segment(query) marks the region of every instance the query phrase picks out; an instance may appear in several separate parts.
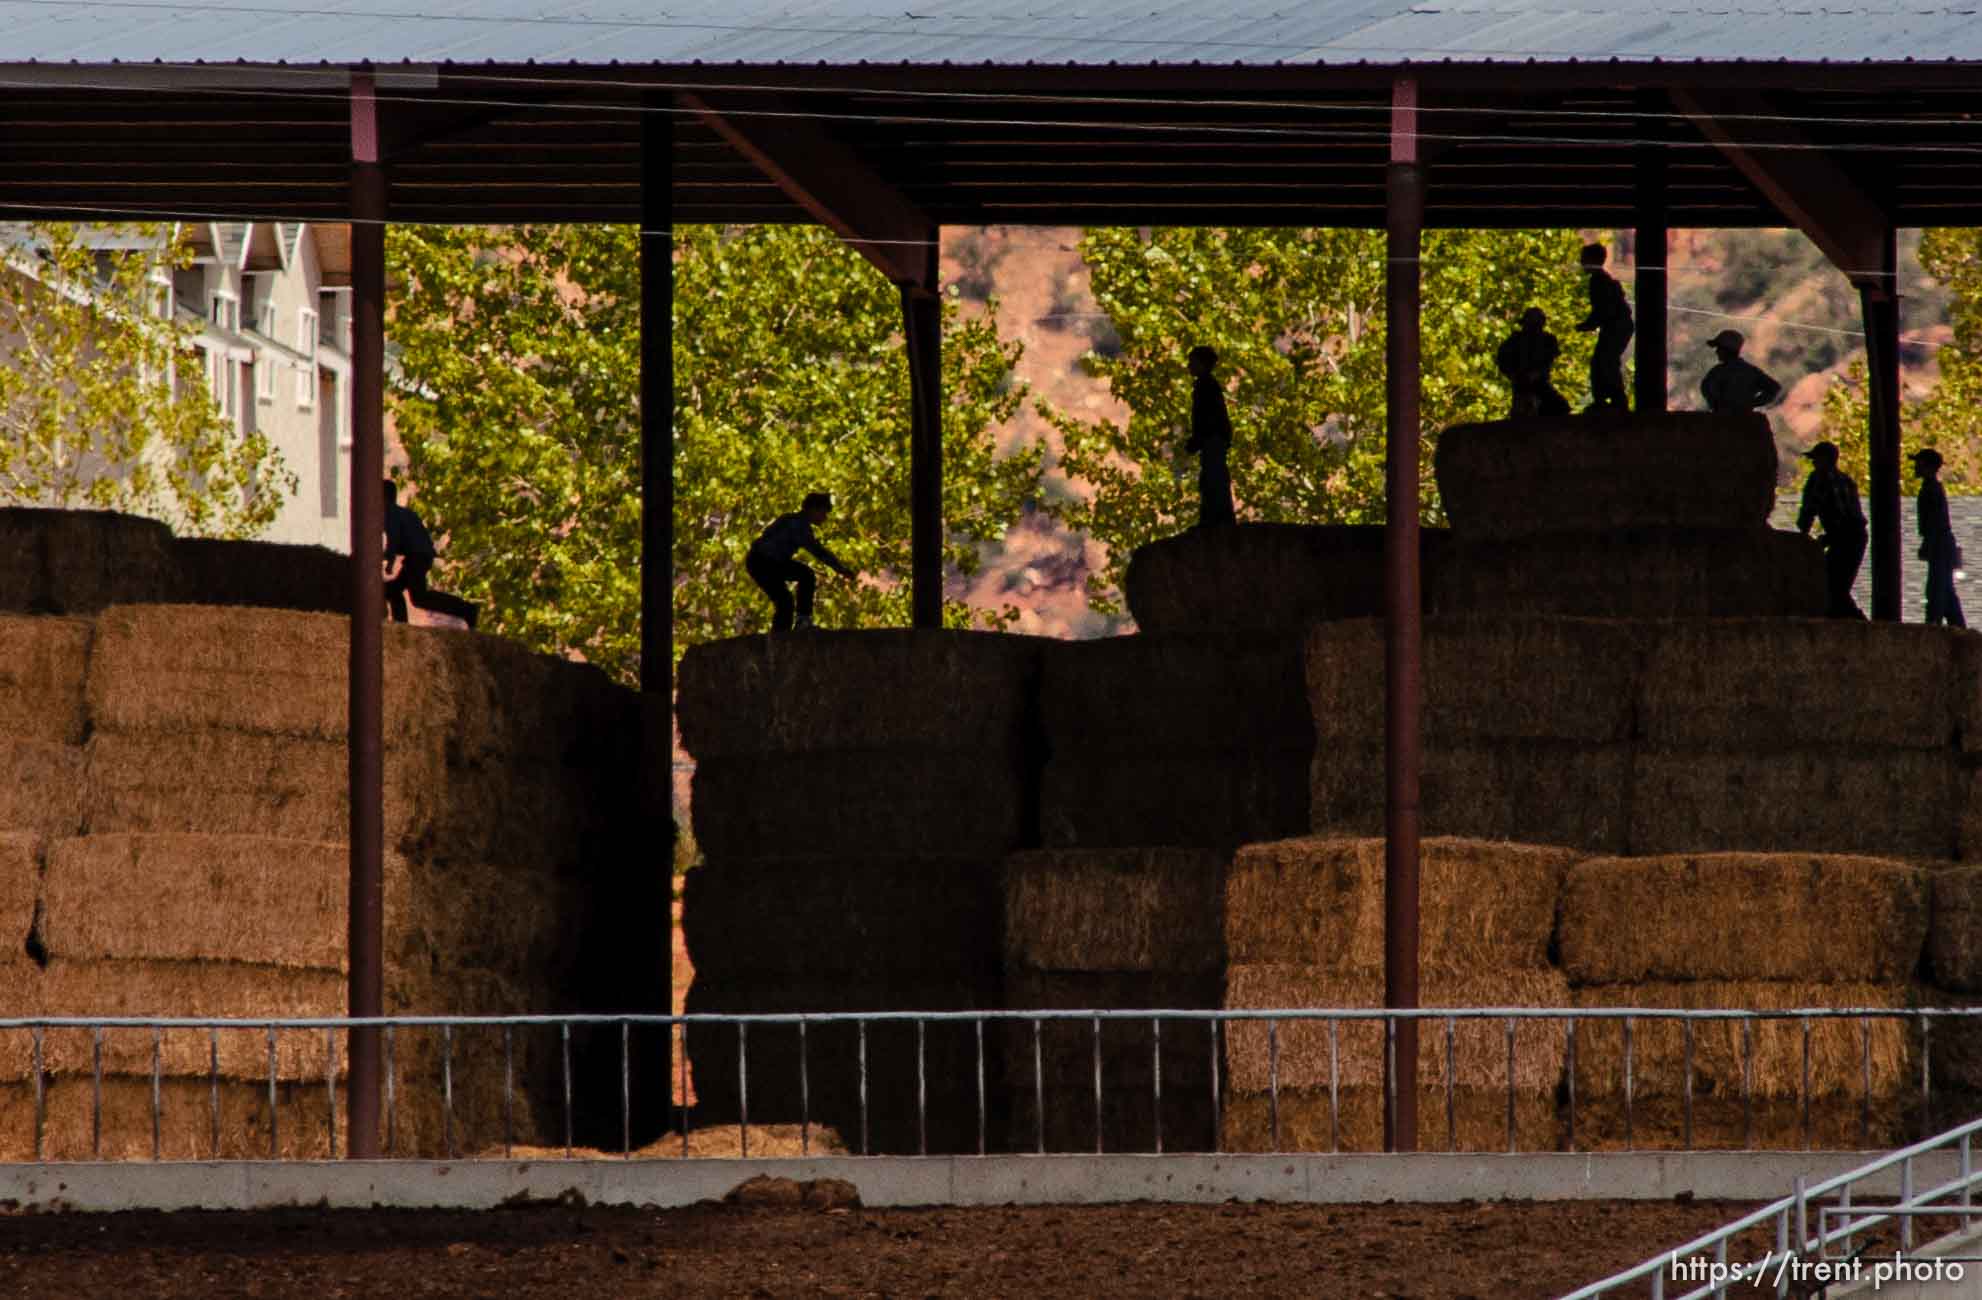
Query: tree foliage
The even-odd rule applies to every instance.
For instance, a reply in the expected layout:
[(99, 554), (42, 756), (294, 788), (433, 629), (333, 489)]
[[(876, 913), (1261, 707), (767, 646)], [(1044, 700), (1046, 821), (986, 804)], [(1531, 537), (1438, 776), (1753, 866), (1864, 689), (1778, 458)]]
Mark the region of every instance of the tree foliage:
[[(549, 652), (577, 652), (627, 681), (637, 676), (639, 589), (639, 256), (632, 227), (540, 227), (391, 230), (387, 256), (399, 281), (387, 329), (400, 366), (391, 401), (422, 515), (444, 543), (443, 583), (489, 606), (487, 625)], [(822, 573), (818, 618), (823, 627), (907, 622), (909, 393), (896, 289), (824, 229), (677, 227), (674, 270), (674, 618), (676, 654), (695, 641), (764, 630), (771, 609), (742, 568), (747, 547), (765, 525), (814, 489), (832, 492), (837, 507), (822, 539), (863, 577), (853, 584)], [(968, 574), (1039, 489), (1040, 452), (996, 457), (990, 428), (1012, 414), (1025, 394), (1010, 376), (1020, 348), (999, 338), (987, 314), (964, 317), (946, 303), (944, 361), (945, 569)], [(971, 612), (953, 601), (945, 619), (962, 626)]]
[[(1063, 470), (1093, 488), (1093, 498), (1067, 506), (1068, 521), (1108, 545), (1109, 568), (1090, 578), (1090, 599), (1110, 610), (1132, 549), (1193, 524), (1196, 514), (1195, 461), (1180, 450), (1189, 433), (1190, 382), (1182, 360), (1191, 346), (1205, 342), (1218, 349), (1235, 433), (1230, 463), (1242, 520), (1367, 524), (1384, 518), (1384, 236), (1366, 230), (1174, 229), (1089, 229), (1081, 243), (1095, 297), (1122, 341), (1118, 355), (1088, 354), (1085, 363), (1132, 411), (1127, 423), (1084, 421), (1041, 406), (1064, 439)], [(1505, 415), (1509, 394), (1494, 365), (1494, 353), (1528, 305), (1541, 305), (1562, 344), (1556, 384), (1577, 405), (1585, 395), (1592, 338), (1574, 332), (1587, 307), (1575, 231), (1428, 232), (1423, 251), (1423, 516), (1434, 523), (1442, 517), (1429, 465), (1439, 428)]]
[[(1901, 404), (1902, 465), (1914, 450), (1930, 447), (1940, 450), (1945, 462), (1941, 477), (1950, 494), (1982, 494), (1982, 229), (1928, 229), (1921, 236), (1919, 257), (1922, 269), (1948, 291), (1948, 315), (1954, 339), (1938, 350), (1939, 382), (1924, 395)], [(1842, 381), (1834, 381), (1824, 396), (1823, 436), (1839, 445), (1841, 467), (1862, 485), (1869, 480), (1869, 391), (1863, 358), (1853, 363)]]
[(0, 504), (112, 510), (155, 517), (183, 535), (246, 537), (265, 531), (297, 484), (276, 449), (259, 433), (238, 434), (218, 413), (193, 345), (198, 327), (158, 311), (171, 270), (190, 264), (191, 251), (164, 225), (85, 226), (45, 223), (8, 226), (0, 236), (0, 335), (6, 355), (0, 366)]

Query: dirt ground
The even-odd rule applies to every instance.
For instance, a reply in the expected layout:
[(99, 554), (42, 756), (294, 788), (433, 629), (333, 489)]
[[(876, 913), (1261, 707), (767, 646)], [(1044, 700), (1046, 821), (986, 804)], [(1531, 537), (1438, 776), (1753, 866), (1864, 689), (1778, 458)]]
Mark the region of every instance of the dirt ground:
[[(182, 1298), (237, 1297), (501, 1297), (822, 1296), (1290, 1296), (1511, 1300), (1554, 1296), (1736, 1218), (1749, 1207), (1731, 1202), (1325, 1206), (1146, 1206), (893, 1210), (743, 1207), (711, 1203), (671, 1212), (542, 1205), (476, 1213), (290, 1211), (254, 1214), (0, 1215), (0, 1297), (100, 1296)], [(1769, 1243), (1757, 1236), (1751, 1252), (1757, 1258)]]

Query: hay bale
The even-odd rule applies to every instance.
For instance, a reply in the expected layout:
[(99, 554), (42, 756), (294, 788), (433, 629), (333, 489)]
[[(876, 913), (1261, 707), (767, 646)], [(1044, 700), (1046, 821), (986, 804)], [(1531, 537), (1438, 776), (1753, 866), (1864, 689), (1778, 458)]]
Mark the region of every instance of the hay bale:
[(349, 556), (324, 547), (237, 540), (179, 538), (171, 541), (171, 558), (177, 576), (171, 600), (203, 606), (251, 606), (349, 615), (352, 607), (352, 561)]
[[(1123, 586), (1131, 614), (1142, 633), (1207, 633), (1218, 637), (1294, 631), (1319, 620), (1380, 616), (1384, 608), (1384, 529), (1380, 526), (1332, 526), (1260, 523), (1215, 530), (1195, 529), (1139, 547), (1132, 554)], [(1444, 529), (1423, 529), (1420, 535), (1426, 590), (1436, 587), (1449, 542)]]
[[(348, 722), (348, 618), (280, 610), (191, 606), (134, 605), (109, 608), (98, 620), (86, 685), (91, 724), (102, 730), (190, 732), (219, 729), (343, 741)], [(384, 734), (388, 746), (430, 737), (443, 729), (452, 711), (451, 684), (431, 634), (394, 625), (384, 628)]]
[(171, 531), (159, 521), (103, 511), (9, 508), (0, 511), (0, 590), (0, 610), (37, 614), (88, 614), (119, 602), (169, 599), (175, 584), (170, 552)]
[(1053, 849), (1084, 849), (1153, 843), (1219, 849), (1254, 840), (1304, 833), (1310, 822), (1309, 769), (1311, 746), (1285, 748), (1113, 753), (1056, 749), (1043, 774), (1039, 804), (1041, 839)]
[(1456, 426), (1441, 434), (1434, 456), (1435, 479), (1455, 533), (1465, 539), (1517, 537), (1549, 532), (1598, 534), (1635, 526), (1728, 529), (1764, 526), (1774, 505), (1778, 454), (1766, 419), (1758, 414), (1728, 416), (1691, 412), (1641, 412), (1611, 422), (1575, 417), (1535, 417)]
[(650, 852), (657, 863), (661, 855), (637, 836), (638, 824), (626, 815), (628, 785), (616, 780), (588, 781), (589, 769), (540, 765), (519, 759), (447, 769), (438, 793), (433, 829), (418, 847), (419, 854), (441, 864), (465, 865), (491, 861), (542, 870), (575, 874), (592, 871), (601, 858)]
[(1630, 528), (1593, 533), (1561, 532), (1502, 540), (1468, 540), (1455, 548), (1442, 583), (1429, 597), (1429, 608), (1441, 615), (1510, 614), (1640, 619), (1782, 617), (1820, 617), (1824, 612), (1823, 559), (1819, 544), (1799, 534), (1762, 528), (1720, 529)]
[(45, 875), (42, 938), (52, 956), (71, 959), (209, 960), (337, 970), (345, 951), (349, 857), (344, 845), (257, 837), (184, 834), (112, 834), (62, 840), (50, 845)]
[(1314, 744), (1314, 729), (1304, 705), (1302, 633), (1297, 629), (1265, 643), (1238, 645), (1167, 635), (1148, 634), (1053, 644), (1043, 652), (1040, 703), (1046, 742), (1056, 754), (1110, 755), (1239, 750), (1307, 750)]
[(519, 1013), (598, 1009), (582, 1005), (574, 984), (588, 945), (605, 933), (590, 924), (589, 906), (595, 891), (590, 884), (539, 870), (487, 863), (455, 868), (388, 858), (385, 882), (384, 931), (388, 964), (432, 972), (478, 972), (494, 975), (520, 991)]
[[(1279, 1142), (1273, 1141), (1274, 1100), (1263, 1093), (1237, 1094), (1226, 1099), (1220, 1122), (1220, 1150), (1228, 1152), (1382, 1152), (1385, 1093), (1381, 1086), (1360, 1085), (1340, 1088), (1332, 1103), (1328, 1089), (1281, 1089), (1277, 1099)], [(1419, 1150), (1498, 1153), (1508, 1151), (1508, 1109), (1505, 1089), (1454, 1087), (1449, 1118), (1447, 1092), (1441, 1087), (1418, 1090)], [(1513, 1117), (1515, 1148), (1520, 1151), (1554, 1150), (1557, 1145), (1559, 1117), (1553, 1092), (1516, 1092)]]
[(1956, 766), (1945, 753), (1916, 750), (1858, 750), (1808, 747), (1731, 752), (1644, 746), (1634, 753), (1630, 778), (1628, 852), (1641, 855), (1728, 851), (1845, 853), (1892, 857), (1952, 858), (1957, 838)]
[(1206, 1087), (1173, 1087), (1167, 1073), (1160, 1107), (1148, 1083), (1138, 1087), (1104, 1087), (1100, 1107), (1100, 1140), (1096, 1139), (1096, 1106), (1090, 1080), (1069, 1079), (1059, 1088), (1052, 1079), (1047, 1082), (1043, 1132), (1030, 1081), (1013, 1088), (1009, 1123), (1004, 1128), (1005, 1150), (1015, 1153), (1093, 1153), (1098, 1149), (1108, 1153), (1155, 1153), (1160, 1109), (1162, 1149), (1164, 1153), (1211, 1151), (1217, 1134), (1219, 1110)]
[[(1223, 992), (1222, 971), (1008, 971), (1005, 978), (1005, 1006), (1015, 1010), (1090, 1011), (1096, 1010), (1217, 1009)], [(1149, 1090), (1160, 1049), (1165, 1086), (1187, 1087), (1209, 1079), (1214, 1041), (1209, 1023), (1165, 1022), (1159, 1031), (1148, 1019), (1108, 1019), (1100, 1024), (1104, 1089)], [(1074, 1090), (1079, 1097), (1092, 1095), (1095, 1037), (1092, 1017), (1038, 1020), (1036, 1062), (1034, 1021), (1009, 1019), (996, 1026), (1006, 1077), (1015, 1087), (1032, 1088), (1036, 1072), (1043, 1078), (1049, 1098)]]
[(92, 632), (91, 623), (82, 620), (27, 616), (0, 616), (0, 734), (19, 739), (65, 744), (80, 744), (84, 735), (83, 685)]
[(637, 760), (641, 721), (637, 693), (618, 687), (598, 667), (538, 653), (503, 639), (453, 631), (426, 631), (434, 651), (443, 664), (452, 716), (447, 745), (449, 765), (467, 767), (539, 764), (556, 767), (619, 769)]
[[(928, 1150), (934, 1154), (976, 1151), (978, 1127), (978, 1035), (972, 1022), (929, 1023), (921, 1039), (922, 1083), (918, 1084), (916, 1027), (909, 1022), (872, 1022), (866, 1028), (866, 1126), (869, 1151), (910, 1154), (919, 1150), (918, 1096), (925, 1110)], [(810, 1120), (836, 1128), (858, 1150), (862, 1131), (860, 1032), (853, 1024), (811, 1023), (805, 1032), (805, 1086), (801, 1089), (798, 1029), (791, 1025), (756, 1025), (747, 1031), (749, 1119), (753, 1123), (799, 1123), (809, 1107)], [(1000, 1000), (996, 984), (986, 980), (712, 980), (699, 975), (686, 993), (687, 1014), (899, 1010), (964, 1010), (995, 1007)], [(735, 1025), (691, 1024), (686, 1036), (697, 1098), (697, 1125), (737, 1121), (739, 1114), (739, 1035)], [(996, 1027), (987, 1022), (983, 1036), (987, 1142), (1002, 1130), (1006, 1106)]]
[[(1633, 732), (1632, 699), (1645, 631), (1630, 624), (1589, 619), (1483, 616), (1427, 619), (1423, 639), (1424, 736), (1430, 747), (1448, 747), (1482, 739), (1575, 741), (1604, 744), (1628, 740)], [(1306, 684), (1316, 738), (1322, 746), (1381, 744), (1384, 737), (1384, 633), (1380, 621), (1357, 621), (1312, 627), (1306, 645)]]
[(716, 758), (849, 751), (931, 751), (1010, 753), (1026, 747), (1045, 639), (976, 632), (890, 629), (802, 636), (741, 637), (690, 647), (679, 669), (677, 709), (683, 742), (699, 762)]
[[(15, 969), (28, 962), (29, 936), (34, 926), (41, 881), (42, 847), (39, 835), (26, 832), (0, 832), (0, 969), (9, 970), (9, 980), (18, 978)], [(18, 1013), (0, 1010), (0, 1017)]]
[(81, 746), (38, 740), (23, 740), (0, 735), (0, 771), (8, 774), (0, 783), (0, 830), (29, 831), (50, 838), (77, 834), (82, 830), (85, 781), (85, 751)]
[[(113, 1160), (146, 1161), (153, 1159), (153, 1098), (150, 1078), (105, 1077), (100, 1094), (100, 1139), (90, 1078), (59, 1077), (50, 1081), (44, 1094), (42, 1159), (53, 1161)], [(223, 1080), (219, 1086), (218, 1144), (215, 1140), (214, 1092), (204, 1080), (165, 1079), (159, 1087), (159, 1158), (170, 1160), (263, 1159), (271, 1157), (269, 1093), (265, 1084)], [(326, 1159), (345, 1151), (343, 1095), (339, 1090), (338, 1137), (333, 1151), (330, 1132), (330, 1096), (320, 1083), (278, 1083), (274, 1115), (275, 1156), (284, 1159)], [(0, 1161), (34, 1161), (35, 1096), (31, 1082), (0, 1082)]]
[(707, 858), (734, 860), (787, 857), (803, 853), (831, 857), (892, 856), (997, 857), (1026, 843), (1028, 801), (1019, 761), (983, 751), (886, 751), (773, 754), (697, 761), (691, 806), (695, 838)]
[[(1232, 964), (1289, 963), (1340, 972), (1379, 971), (1383, 966), (1385, 843), (1380, 839), (1302, 838), (1242, 847), (1231, 864), (1224, 902), (1225, 942)], [(1431, 838), (1420, 844), (1421, 950), (1425, 967), (1457, 970), (1548, 966), (1563, 875), (1577, 855), (1570, 850), (1467, 839)]]
[[(1569, 846), (1594, 852), (1617, 853), (1625, 850), (1631, 805), (1631, 748), (1625, 745), (1503, 740), (1468, 744), (1430, 745), (1423, 750), (1420, 803), (1424, 834)], [(1318, 745), (1311, 767), (1311, 828), (1319, 834), (1372, 836), (1384, 833), (1385, 773), (1382, 745), (1328, 745)]]
[(1584, 860), (1570, 868), (1563, 901), (1560, 965), (1570, 979), (1584, 983), (1628, 983), (1646, 980), (1786, 980), (1853, 983), (1901, 981), (1912, 978), (1928, 934), (1928, 881), (1918, 866), (1893, 860), (1825, 854), (1720, 853)]
[[(1280, 1021), (1273, 1031), (1264, 1020), (1233, 1021), (1226, 1025), (1227, 1075), (1234, 1093), (1264, 1093), (1272, 1081), (1272, 1040), (1277, 1037), (1279, 1087), (1327, 1090), (1331, 1076), (1331, 1049), (1327, 1020), (1305, 1019)], [(1384, 996), (1382, 971), (1346, 973), (1290, 964), (1233, 965), (1227, 975), (1224, 1006), (1236, 1010), (1380, 1007)], [(1571, 1005), (1568, 982), (1555, 970), (1442, 970), (1434, 967), (1423, 971), (1419, 1002), (1426, 1007), (1563, 1007)], [(1454, 1086), (1506, 1092), (1508, 1074), (1504, 1020), (1457, 1020), (1453, 1036)], [(1517, 1021), (1514, 1084), (1517, 1093), (1543, 1093), (1552, 1097), (1563, 1072), (1564, 1034), (1559, 1024), (1533, 1019)], [(1380, 1021), (1337, 1021), (1334, 1076), (1341, 1086), (1382, 1087), (1385, 1034)], [(1444, 1022), (1430, 1020), (1420, 1025), (1419, 1086), (1442, 1089), (1447, 1079)]]
[[(1815, 983), (1776, 981), (1645, 981), (1631, 984), (1587, 985), (1572, 991), (1575, 1007), (1778, 1010), (1805, 1007), (1906, 1007), (1914, 995), (1907, 983)], [(1813, 1021), (1811, 1028), (1811, 1095), (1857, 1101), (1865, 1094), (1864, 1032), (1857, 1021)], [(1685, 1072), (1683, 1025), (1673, 1020), (1640, 1019), (1633, 1023), (1633, 1098), (1683, 1097)], [(1802, 1091), (1802, 1026), (1794, 1020), (1773, 1020), (1754, 1024), (1752, 1090), (1755, 1098), (1798, 1099)], [(1741, 1026), (1736, 1020), (1695, 1022), (1693, 1082), (1695, 1096), (1742, 1097), (1744, 1054)], [(1919, 1084), (1912, 1026), (1902, 1018), (1871, 1021), (1871, 1093), (1876, 1108), (1894, 1105)], [(1623, 1032), (1621, 1020), (1579, 1021), (1575, 1071), (1579, 1101), (1623, 1092)]]
[(1982, 867), (1964, 866), (1928, 872), (1931, 903), (1926, 955), (1933, 982), (1941, 988), (1964, 993), (1982, 992), (1982, 914)]
[(998, 868), (995, 860), (968, 858), (872, 858), (708, 859), (688, 873), (683, 885), (682, 934), (696, 972), (737, 977), (841, 975), (861, 979), (914, 974), (958, 976), (995, 975), (999, 953)]
[[(346, 980), (338, 971), (214, 961), (70, 960), (56, 958), (39, 974), (39, 1015), (87, 1017), (192, 1017), (246, 1020), (342, 1016), (346, 1005)], [(211, 1052), (217, 1046), (220, 1078), (266, 1081), (270, 1069), (266, 1031), (256, 1028), (219, 1032), (215, 1043), (205, 1029), (160, 1030), (160, 1066), (164, 1076), (206, 1078), (212, 1065)], [(323, 1032), (297, 1030), (277, 1033), (276, 1074), (278, 1080), (325, 1080), (330, 1051)], [(150, 1076), (154, 1038), (148, 1029), (115, 1028), (103, 1030), (102, 1065), (105, 1073)], [(89, 1074), (93, 1069), (93, 1040), (90, 1030), (51, 1028), (44, 1033), (44, 1067), (52, 1072)], [(343, 1043), (339, 1044), (339, 1072), (345, 1068)]]
[(1675, 621), (1648, 630), (1645, 671), (1637, 686), (1637, 711), (1644, 740), (1656, 747), (1765, 751), (1790, 746), (1947, 750), (1955, 739), (1954, 647), (1958, 638), (1945, 629), (1843, 620), (1740, 619), (1705, 622)]
[[(87, 746), (86, 822), (90, 833), (174, 832), (267, 837), (322, 842), (346, 839), (349, 833), (348, 752), (343, 742), (233, 731), (98, 733)], [(385, 843), (403, 851), (418, 850), (434, 837), (439, 799), (456, 788), (444, 779), (438, 744), (406, 744), (387, 749), (384, 758)]]
[(1173, 848), (1025, 852), (1005, 859), (1003, 874), (1004, 956), (1006, 970), (1215, 972), (1224, 965), (1224, 896), (1229, 857), (1220, 853)]
[[(1858, 1097), (1814, 1097), (1808, 1109), (1808, 1127), (1800, 1098), (1756, 1098), (1745, 1107), (1740, 1097), (1696, 1094), (1693, 1105), (1692, 1140), (1687, 1144), (1684, 1098), (1669, 1096), (1633, 1097), (1627, 1143), (1625, 1106), (1620, 1092), (1577, 1101), (1575, 1147), (1577, 1151), (1654, 1150), (1808, 1150), (1883, 1151), (1918, 1137), (1915, 1098), (1874, 1104), (1868, 1114)], [(1558, 1121), (1566, 1131), (1566, 1108)]]

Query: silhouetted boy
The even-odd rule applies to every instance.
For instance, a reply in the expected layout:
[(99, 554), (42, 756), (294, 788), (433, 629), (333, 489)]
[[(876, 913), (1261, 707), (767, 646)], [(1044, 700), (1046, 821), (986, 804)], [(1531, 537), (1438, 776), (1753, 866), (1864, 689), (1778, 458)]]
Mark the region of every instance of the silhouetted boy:
[(1855, 483), (1837, 468), (1839, 449), (1830, 441), (1821, 441), (1802, 454), (1814, 464), (1805, 484), (1796, 526), (1807, 535), (1813, 522), (1822, 522), (1827, 586), (1827, 615), (1831, 617), (1865, 618), (1851, 592), (1867, 547), (1868, 531)]
[(1596, 332), (1598, 336), (1590, 365), (1591, 404), (1586, 410), (1629, 410), (1622, 373), (1623, 354), (1634, 332), (1633, 316), (1621, 285), (1604, 268), (1608, 252), (1601, 243), (1584, 246), (1580, 261), (1588, 276), (1589, 314), (1577, 325), (1578, 332)]
[(812, 628), (816, 577), (811, 569), (794, 558), (800, 549), (812, 552), (843, 577), (854, 578), (857, 572), (844, 564), (818, 540), (813, 530), (825, 521), (833, 508), (830, 496), (824, 493), (811, 493), (803, 499), (801, 511), (780, 516), (754, 541), (746, 556), (745, 569), (774, 605), (773, 632), (794, 630), (794, 602), (787, 584), (796, 582), (796, 629)]
[(1502, 343), (1496, 354), (1496, 366), (1509, 383), (1512, 391), (1510, 417), (1569, 414), (1568, 401), (1553, 387), (1552, 370), (1559, 354), (1559, 341), (1546, 328), (1546, 314), (1538, 307), (1530, 307), (1522, 314), (1519, 330)]
[(1188, 366), (1193, 379), (1191, 434), (1185, 450), (1199, 455), (1200, 527), (1228, 526), (1236, 524), (1228, 462), (1232, 431), (1221, 386), (1213, 376), (1218, 359), (1215, 349), (1200, 344), (1189, 353)]
[(1701, 384), (1701, 391), (1711, 412), (1735, 414), (1746, 413), (1771, 404), (1781, 396), (1781, 386), (1775, 379), (1739, 356), (1745, 341), (1743, 335), (1731, 329), (1722, 331), (1708, 342), (1717, 355), (1718, 363), (1708, 371)]
[(436, 549), (427, 528), (412, 510), (397, 503), (396, 485), (390, 480), (383, 480), (384, 532), (383, 572), (387, 604), (394, 622), (409, 622), (408, 601), (421, 609), (462, 619), (471, 630), (477, 624), (478, 606), (450, 594), (429, 590), (427, 579), (436, 558)]
[(1954, 585), (1954, 575), (1961, 562), (1960, 549), (1952, 529), (1945, 489), (1937, 479), (1944, 460), (1935, 449), (1922, 449), (1913, 454), (1912, 461), (1920, 482), (1917, 504), (1918, 525), (1921, 542), (1918, 555), (1927, 565), (1925, 622), (1930, 625), (1943, 624), (1957, 628), (1966, 628), (1964, 613)]

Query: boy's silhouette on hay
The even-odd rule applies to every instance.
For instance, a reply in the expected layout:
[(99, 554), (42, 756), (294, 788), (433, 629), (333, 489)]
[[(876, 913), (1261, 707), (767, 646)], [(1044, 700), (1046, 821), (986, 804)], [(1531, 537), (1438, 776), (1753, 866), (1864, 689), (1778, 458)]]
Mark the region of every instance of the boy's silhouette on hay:
[[(844, 564), (817, 539), (813, 529), (826, 521), (832, 509), (830, 495), (816, 492), (805, 497), (800, 511), (779, 516), (752, 544), (746, 556), (745, 570), (770, 599), (774, 608), (772, 632), (787, 632), (796, 628), (800, 630), (812, 628), (816, 576), (811, 568), (795, 560), (800, 549), (811, 551), (842, 576), (853, 579), (858, 573)], [(796, 609), (788, 584), (795, 582), (797, 588)]]
[(1522, 314), (1519, 330), (1505, 340), (1496, 353), (1496, 365), (1511, 386), (1510, 418), (1540, 415), (1551, 416), (1568, 415), (1570, 406), (1552, 383), (1552, 370), (1559, 354), (1559, 341), (1546, 327), (1546, 313), (1538, 307), (1530, 307)]
[(1578, 332), (1596, 332), (1598, 336), (1590, 364), (1591, 403), (1586, 412), (1613, 409), (1621, 412), (1630, 410), (1622, 375), (1623, 355), (1635, 329), (1631, 309), (1620, 284), (1604, 268), (1608, 252), (1602, 244), (1589, 244), (1582, 250), (1580, 262), (1588, 276), (1589, 314), (1577, 326)]
[(1956, 569), (1962, 564), (1961, 551), (1952, 528), (1945, 488), (1937, 479), (1944, 460), (1936, 449), (1917, 450), (1911, 458), (1920, 482), (1917, 504), (1918, 527), (1921, 540), (1918, 555), (1927, 565), (1925, 622), (1930, 625), (1944, 624), (1956, 628), (1966, 628), (1964, 613), (1954, 585)]
[(383, 481), (384, 511), (384, 539), (383, 571), (386, 601), (393, 621), (404, 623), (409, 622), (408, 601), (424, 610), (461, 619), (471, 630), (477, 625), (478, 606), (456, 596), (428, 589), (427, 576), (437, 558), (434, 544), (425, 526), (411, 509), (398, 504), (395, 484), (389, 479)]
[(1199, 527), (1222, 527), (1236, 524), (1227, 456), (1232, 438), (1232, 429), (1225, 405), (1223, 390), (1213, 375), (1219, 358), (1214, 348), (1201, 344), (1190, 351), (1187, 362), (1193, 381), (1191, 416), (1191, 435), (1184, 450), (1199, 455)]
[(1710, 411), (1718, 413), (1747, 413), (1771, 404), (1781, 396), (1781, 386), (1776, 380), (1739, 356), (1745, 341), (1739, 332), (1730, 329), (1721, 331), (1708, 343), (1719, 359), (1702, 380), (1701, 391)]

